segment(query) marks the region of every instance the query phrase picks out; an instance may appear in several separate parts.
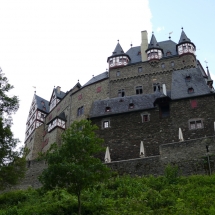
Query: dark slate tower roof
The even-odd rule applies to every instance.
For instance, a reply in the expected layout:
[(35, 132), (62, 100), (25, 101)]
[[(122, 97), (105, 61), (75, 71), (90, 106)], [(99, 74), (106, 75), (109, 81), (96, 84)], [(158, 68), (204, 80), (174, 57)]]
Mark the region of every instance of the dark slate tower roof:
[(157, 48), (155, 49), (160, 49), (160, 47), (153, 33), (151, 39), (149, 46), (148, 44), (148, 49)]
[(108, 62), (110, 58), (120, 56), (127, 56), (129, 59), (130, 61), (130, 57), (126, 54), (124, 52), (119, 42), (118, 43), (115, 48), (112, 54), (112, 55), (107, 58), (107, 62)]
[(182, 28), (181, 36), (179, 42), (179, 43), (190, 42), (192, 41), (186, 36), (186, 35), (183, 29)]
[(184, 43), (190, 43), (196, 48), (194, 43), (192, 42), (191, 41), (187, 36), (184, 31), (182, 27), (182, 30), (179, 42), (177, 46)]
[(118, 44), (117, 44), (112, 56), (114, 55), (118, 55), (124, 53), (124, 52), (120, 44), (119, 45), (119, 41)]

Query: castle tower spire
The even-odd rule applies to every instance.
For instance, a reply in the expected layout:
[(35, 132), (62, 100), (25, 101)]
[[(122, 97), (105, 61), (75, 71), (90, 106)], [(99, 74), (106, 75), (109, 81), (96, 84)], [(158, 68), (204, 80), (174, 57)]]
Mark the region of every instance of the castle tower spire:
[(213, 89), (213, 79), (212, 81), (211, 77), (208, 66), (206, 67), (207, 69), (207, 84), (209, 87), (209, 88)]
[(160, 47), (155, 37), (154, 33), (152, 33), (152, 37), (151, 38), (149, 46), (148, 44), (148, 49), (146, 51), (148, 58), (149, 62), (151, 60), (158, 60), (162, 58), (162, 55), (163, 51), (161, 47)]
[(177, 46), (177, 50), (179, 55), (190, 54), (195, 54), (195, 50), (196, 50), (195, 44), (191, 42), (191, 41), (187, 36), (184, 31), (182, 27), (182, 30), (178, 45)]
[(118, 42), (111, 56), (109, 57), (108, 57), (107, 61), (109, 64), (109, 68), (113, 68), (125, 66), (127, 65), (130, 59), (130, 57), (126, 54), (124, 52), (119, 42), (119, 39)]

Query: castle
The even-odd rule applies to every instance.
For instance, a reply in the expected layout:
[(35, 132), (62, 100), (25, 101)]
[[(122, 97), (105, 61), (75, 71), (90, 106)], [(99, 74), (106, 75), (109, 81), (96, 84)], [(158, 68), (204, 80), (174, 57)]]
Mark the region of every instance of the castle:
[(132, 47), (125, 53), (118, 42), (111, 56), (106, 59), (109, 65), (109, 71), (104, 72), (94, 77), (82, 86), (79, 82), (67, 92), (62, 92), (59, 86), (53, 89), (50, 100), (48, 101), (34, 94), (26, 125), (25, 146), (30, 150), (26, 160), (33, 160), (38, 156), (38, 152), (44, 152), (48, 150), (51, 144), (55, 142), (61, 145), (61, 134), (74, 120), (89, 119), (99, 127), (98, 134), (104, 141), (104, 146), (108, 147), (110, 151), (111, 161), (118, 161), (139, 158), (140, 156), (149, 157), (160, 154), (159, 147), (163, 144), (195, 139), (214, 135), (215, 107), (214, 109), (215, 100), (213, 84), (208, 67), (206, 72), (195, 54), (196, 49), (195, 45), (186, 35), (183, 28), (177, 44), (170, 39), (165, 41), (158, 42), (153, 33), (149, 43), (147, 31), (141, 31), (142, 42), (140, 46)]

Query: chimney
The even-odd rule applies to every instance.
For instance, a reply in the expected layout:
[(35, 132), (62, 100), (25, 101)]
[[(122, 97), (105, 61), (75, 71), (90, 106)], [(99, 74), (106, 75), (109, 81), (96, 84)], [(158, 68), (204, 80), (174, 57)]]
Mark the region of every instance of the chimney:
[(57, 86), (57, 93), (60, 94), (61, 88), (62, 87)]
[(148, 49), (148, 34), (146, 30), (144, 31), (142, 31), (141, 34), (142, 39), (141, 46), (141, 55), (143, 63), (145, 61), (147, 61), (147, 55), (145, 51)]

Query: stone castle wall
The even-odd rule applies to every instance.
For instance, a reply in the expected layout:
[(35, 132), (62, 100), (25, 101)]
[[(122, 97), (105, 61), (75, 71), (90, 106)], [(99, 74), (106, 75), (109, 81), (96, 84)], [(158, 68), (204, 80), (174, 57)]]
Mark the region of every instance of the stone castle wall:
[[(172, 75), (172, 71), (187, 68), (191, 68), (196, 66), (196, 58), (192, 55), (187, 56), (176, 57), (165, 59), (160, 60), (157, 64), (152, 66), (149, 61), (128, 66), (115, 69), (111, 69), (109, 72), (110, 76), (110, 98), (118, 97), (118, 90), (123, 89), (125, 90), (125, 95), (127, 96), (136, 95), (136, 86), (142, 86), (143, 90), (143, 94), (150, 94), (154, 92), (153, 87), (153, 83), (159, 83), (162, 87), (162, 83), (166, 85), (167, 91), (171, 90)], [(142, 73), (137, 69), (142, 66)], [(121, 72), (119, 76), (117, 76), (117, 71)], [(164, 65), (164, 68), (161, 66)]]
[[(132, 176), (136, 175), (141, 176), (147, 176), (151, 175), (158, 176), (163, 175), (165, 168), (168, 164), (177, 165), (182, 175), (205, 174), (209, 174), (208, 155), (209, 158), (211, 173), (215, 173), (215, 136), (209, 136), (211, 137), (199, 138), (200, 139), (187, 140), (183, 142), (178, 142), (160, 145), (160, 155), (126, 160), (115, 161), (106, 164), (114, 171), (117, 171), (120, 175), (127, 174)], [(38, 179), (39, 176), (46, 167), (47, 169), (47, 164), (43, 161), (38, 161), (34, 160), (34, 161), (27, 162), (27, 171), (25, 177), (19, 185), (12, 188), (15, 189), (27, 189), (28, 187), (39, 188), (41, 185)], [(206, 145), (210, 146), (209, 147), (209, 153), (206, 152)]]
[[(209, 96), (174, 101), (170, 102), (170, 116), (165, 118), (161, 118), (159, 112), (159, 107), (149, 110), (133, 112), (109, 116), (105, 116), (100, 118), (92, 119), (93, 124), (95, 124), (100, 128), (97, 132), (99, 136), (105, 140), (104, 145), (109, 147), (111, 155), (113, 161), (132, 159), (139, 157), (140, 143), (143, 140), (145, 149), (146, 156), (153, 156), (159, 154), (159, 146), (162, 144), (174, 142), (178, 142), (178, 138), (179, 128), (181, 128), (183, 133), (184, 139), (186, 140), (213, 135), (214, 131), (215, 111), (212, 104), (215, 103), (214, 97), (209, 95)], [(198, 129), (190, 129), (189, 122), (191, 120), (200, 119), (203, 121), (203, 127)], [(142, 114), (149, 114), (150, 121), (146, 122), (142, 122)], [(102, 121), (109, 121), (110, 127), (106, 128), (102, 128)], [(198, 106), (192, 109), (191, 103), (194, 99), (197, 105)]]

